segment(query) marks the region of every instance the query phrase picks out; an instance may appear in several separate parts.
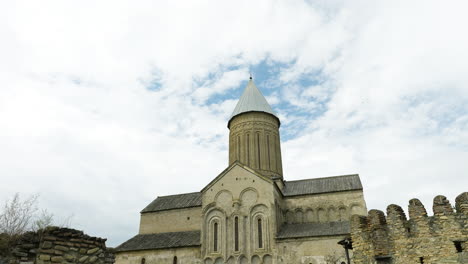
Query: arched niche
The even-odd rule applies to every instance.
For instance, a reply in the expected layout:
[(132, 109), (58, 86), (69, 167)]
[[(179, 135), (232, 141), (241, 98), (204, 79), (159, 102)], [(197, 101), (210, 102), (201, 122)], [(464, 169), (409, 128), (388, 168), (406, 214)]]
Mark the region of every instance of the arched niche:
[(232, 206), (233, 198), (232, 194), (230, 191), (226, 190), (221, 190), (223, 191), (218, 192), (215, 197), (216, 205), (217, 206), (224, 208), (227, 208)]
[(263, 264), (271, 264), (273, 263), (273, 259), (272, 256), (267, 254), (267, 256), (266, 254), (263, 258)]
[(256, 189), (252, 188), (247, 188), (242, 191), (240, 195), (240, 199), (242, 204), (242, 206), (249, 207), (250, 207), (256, 203), (258, 198), (258, 193)]
[(287, 212), (286, 210), (286, 216), (285, 218), (287, 223), (290, 224), (294, 223), (294, 221), (295, 215), (294, 217), (294, 212), (288, 210)]
[(328, 220), (332, 222), (338, 221), (339, 219), (338, 211), (333, 207), (329, 207), (328, 212)]
[(260, 264), (261, 262), (261, 260), (259, 256), (258, 255), (254, 255), (252, 258), (252, 262), (250, 263), (255, 264)]
[(224, 262), (223, 258), (220, 257), (216, 259), (214, 263), (215, 264), (224, 264)]
[(306, 218), (306, 222), (316, 222), (316, 219), (313, 209), (308, 208), (306, 211), (305, 218)]
[(357, 204), (352, 204), (354, 205), (351, 205), (350, 211), (351, 215), (357, 214), (358, 215), (363, 215), (363, 210), (361, 206)]
[(258, 204), (253, 207), (251, 211), (250, 221), (251, 225), (250, 227), (251, 233), (251, 238), (250, 238), (253, 243), (252, 245), (255, 249), (259, 249), (264, 250), (269, 248), (269, 236), (270, 238), (269, 230), (269, 221), (268, 214), (269, 216), (268, 207), (262, 204)]
[(323, 223), (328, 221), (327, 213), (325, 209), (324, 208), (320, 208), (317, 210), (318, 220), (321, 223)]
[(207, 258), (204, 260), (204, 264), (213, 264), (213, 260), (211, 258)]
[(248, 264), (248, 259), (244, 256), (240, 256), (239, 259), (238, 263), (241, 264)]
[(208, 252), (213, 253), (220, 253), (223, 251), (225, 240), (224, 242), (225, 230), (225, 218), (226, 218), (225, 214), (222, 210), (215, 208), (208, 212), (205, 217), (204, 226), (204, 244)]
[(226, 262), (226, 264), (235, 264), (235, 261), (233, 256), (231, 256), (231, 258), (230, 256)]
[(301, 223), (303, 222), (303, 218), (304, 218), (302, 210), (299, 209), (295, 211), (295, 221), (293, 222), (297, 223)]
[(339, 206), (339, 215), (340, 221), (345, 221), (349, 220), (349, 218), (347, 210), (345, 206), (341, 206), (340, 208)]
[(252, 207), (251, 211), (251, 215), (253, 215), (260, 212), (266, 215), (268, 212), (268, 207), (266, 205), (262, 204), (258, 204), (253, 207)]

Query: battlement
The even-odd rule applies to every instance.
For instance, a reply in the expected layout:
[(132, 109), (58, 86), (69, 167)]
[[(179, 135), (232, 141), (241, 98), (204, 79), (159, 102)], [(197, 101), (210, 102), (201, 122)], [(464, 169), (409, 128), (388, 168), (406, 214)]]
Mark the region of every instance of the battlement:
[(387, 216), (380, 210), (370, 210), (367, 216), (353, 215), (351, 219), (351, 233), (353, 244), (354, 264), (379, 263), (468, 263), (468, 191), (458, 195), (455, 201), (455, 211), (445, 196), (439, 195), (433, 199), (433, 216), (428, 216), (426, 209), (419, 199), (411, 199), (408, 206), (409, 220), (402, 208), (398, 205), (392, 204), (387, 207)]

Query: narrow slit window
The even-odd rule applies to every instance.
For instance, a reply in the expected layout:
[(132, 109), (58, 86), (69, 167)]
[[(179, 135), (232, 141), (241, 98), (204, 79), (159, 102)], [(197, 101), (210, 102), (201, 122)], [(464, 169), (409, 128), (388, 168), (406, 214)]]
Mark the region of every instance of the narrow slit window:
[(257, 156), (258, 160), (258, 168), (261, 169), (261, 157), (260, 142), (260, 136), (258, 132), (257, 135), (257, 150), (258, 158)]
[(268, 169), (271, 169), (271, 165), (270, 150), (270, 141), (269, 137), (270, 138), (268, 134), (267, 137), (267, 147), (268, 163)]
[(235, 217), (234, 222), (234, 238), (235, 242), (234, 240), (235, 246), (234, 244), (235, 251), (239, 251), (239, 221), (238, 217)]
[(262, 219), (259, 218), (257, 221), (258, 221), (258, 246), (259, 248), (263, 248), (263, 243), (262, 226)]
[(237, 136), (237, 151), (236, 149), (237, 160), (240, 161), (240, 149), (241, 143), (240, 136)]
[(174, 256), (173, 260), (173, 264), (177, 264), (177, 256)]
[(213, 230), (213, 251), (216, 252), (218, 251), (218, 223), (214, 223)]
[(250, 136), (251, 135), (247, 134), (246, 142), (247, 146), (247, 165), (250, 166)]
[(424, 264), (424, 257), (421, 257), (419, 258), (420, 264)]
[(141, 260), (141, 264), (145, 264), (146, 260), (147, 259), (143, 258)]

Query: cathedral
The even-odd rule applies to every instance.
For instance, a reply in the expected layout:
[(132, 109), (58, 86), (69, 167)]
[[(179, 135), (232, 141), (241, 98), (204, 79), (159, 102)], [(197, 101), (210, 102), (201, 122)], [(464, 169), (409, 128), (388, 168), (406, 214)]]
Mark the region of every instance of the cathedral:
[(281, 122), (251, 78), (250, 79), (227, 124), (229, 131), (229, 165), (201, 190), (190, 193), (160, 196), (150, 203), (141, 211), (139, 233), (116, 248), (116, 264), (151, 264), (155, 263), (170, 264), (203, 264), (238, 263), (242, 264), (301, 263), (308, 264), (347, 263), (343, 246), (337, 243), (350, 236), (350, 215), (367, 215), (367, 210), (359, 174), (286, 181), (283, 176), (282, 160), (279, 129)]

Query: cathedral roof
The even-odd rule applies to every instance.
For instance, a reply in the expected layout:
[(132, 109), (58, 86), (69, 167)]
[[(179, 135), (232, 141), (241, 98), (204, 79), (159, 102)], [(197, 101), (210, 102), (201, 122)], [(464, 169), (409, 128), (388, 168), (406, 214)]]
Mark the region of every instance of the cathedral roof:
[(192, 192), (194, 193), (176, 194), (178, 195), (160, 196), (158, 197), (142, 210), (141, 213), (154, 212), (175, 209), (188, 208), (193, 207), (197, 207), (202, 205), (201, 194), (200, 192)]
[(333, 192), (347, 191), (356, 190), (362, 190), (363, 188), (358, 174), (351, 175), (335, 176), (331, 177), (317, 178), (293, 181), (284, 181), (283, 196), (292, 196), (314, 194)]
[(298, 238), (303, 237), (311, 237), (326, 236), (341, 235), (350, 234), (350, 225), (349, 221), (343, 221), (341, 222), (336, 222), (314, 223), (286, 224), (281, 226), (280, 230), (277, 235), (278, 239)]
[(230, 121), (234, 117), (240, 114), (248, 112), (263, 112), (268, 113), (276, 117), (277, 117), (275, 113), (270, 106), (267, 101), (258, 88), (257, 88), (252, 79), (250, 79), (233, 112), (230, 118)]
[(137, 235), (125, 242), (118, 246), (116, 249), (117, 252), (130, 251), (143, 250), (160, 249), (171, 248), (201, 246), (200, 239), (200, 231), (186, 231), (184, 232), (173, 232), (154, 234), (141, 234)]

